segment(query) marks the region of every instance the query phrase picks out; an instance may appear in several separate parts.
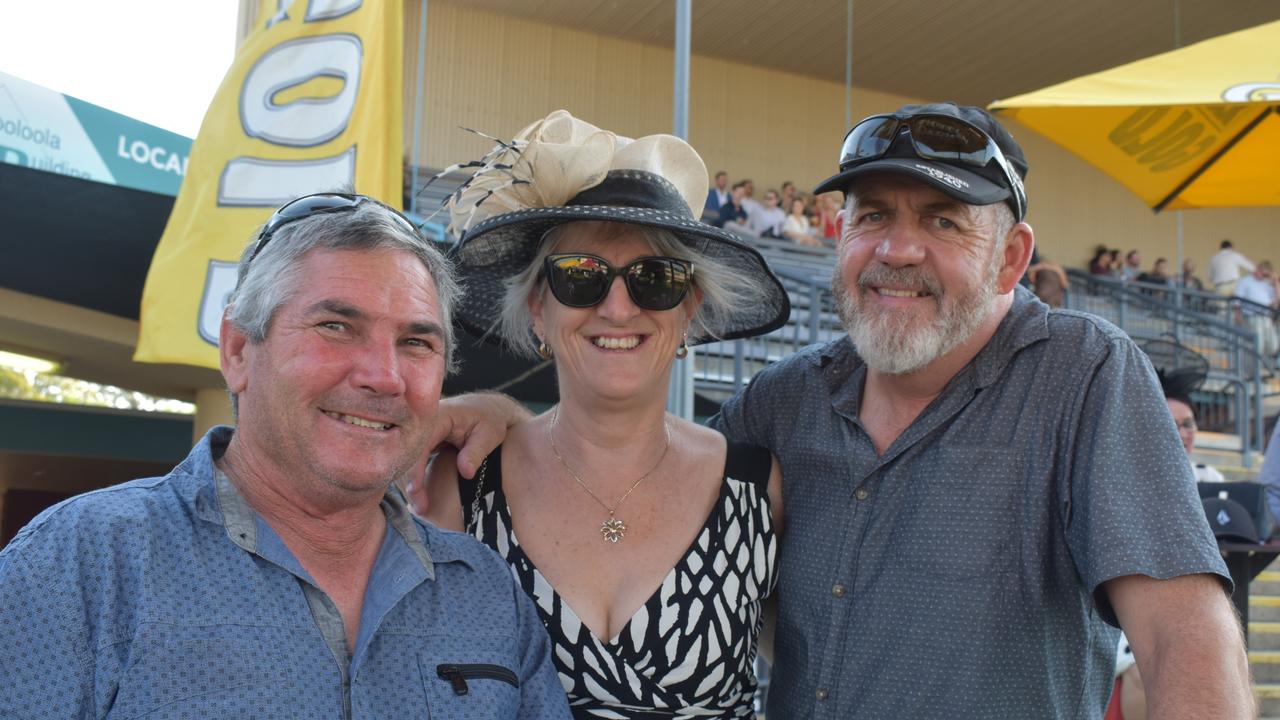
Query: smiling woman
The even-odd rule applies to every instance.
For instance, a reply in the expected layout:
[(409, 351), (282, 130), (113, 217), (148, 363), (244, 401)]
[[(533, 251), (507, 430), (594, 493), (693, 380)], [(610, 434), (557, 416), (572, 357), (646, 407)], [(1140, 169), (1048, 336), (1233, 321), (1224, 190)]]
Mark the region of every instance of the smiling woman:
[(781, 507), (780, 474), (767, 449), (729, 443), (715, 432), (664, 412), (671, 365), (698, 341), (753, 336), (780, 327), (789, 313), (786, 293), (758, 254), (726, 232), (694, 220), (709, 183), (704, 164), (690, 146), (674, 136), (618, 137), (557, 110), (485, 156), (482, 169), (453, 200), (453, 229), (462, 237), (454, 253), (467, 294), (459, 307), (459, 322), (475, 333), (554, 362), (560, 391), (558, 407), (512, 428), (504, 445), (490, 455), (474, 482), (458, 478), (451, 453), (442, 453), (432, 464), (427, 485), (429, 517), (441, 525), (470, 532), (504, 556), (540, 611), (556, 649), (553, 655), (576, 717), (697, 716), (749, 716), (755, 683), (753, 665), (764, 599), (772, 592)]

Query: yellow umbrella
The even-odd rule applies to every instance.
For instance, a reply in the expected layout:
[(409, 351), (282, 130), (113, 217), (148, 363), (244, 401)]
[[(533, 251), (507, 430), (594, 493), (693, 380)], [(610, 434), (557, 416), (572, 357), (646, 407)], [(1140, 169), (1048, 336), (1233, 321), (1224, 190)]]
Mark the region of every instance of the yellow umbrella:
[(1206, 207), (1280, 206), (1280, 25), (1279, 21), (1226, 35), (995, 103), (989, 107), (1038, 131), (1118, 180), (1155, 210)]

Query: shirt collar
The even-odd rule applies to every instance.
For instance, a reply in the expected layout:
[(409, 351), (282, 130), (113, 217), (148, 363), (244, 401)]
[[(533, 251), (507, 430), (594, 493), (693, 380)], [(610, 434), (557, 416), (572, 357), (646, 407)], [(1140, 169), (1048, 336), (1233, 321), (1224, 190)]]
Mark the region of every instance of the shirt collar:
[(1049, 337), (1048, 321), (1050, 308), (1042, 302), (1030, 291), (1020, 285), (1015, 287), (1013, 303), (996, 332), (971, 363), (977, 388), (987, 387), (995, 382), (1012, 359), (1020, 350)]
[[(196, 513), (201, 518), (224, 526), (231, 541), (247, 552), (258, 554), (258, 516), (228, 477), (214, 463), (226, 450), (234, 431), (231, 427), (219, 426), (209, 431), (183, 464), (189, 470), (211, 479), (196, 498)], [(395, 530), (423, 566), (429, 579), (435, 579), (435, 562), (462, 562), (470, 567), (471, 563), (446, 542), (431, 540), (438, 532), (413, 516), (406, 498), (397, 486), (391, 485), (379, 504), (390, 527)]]

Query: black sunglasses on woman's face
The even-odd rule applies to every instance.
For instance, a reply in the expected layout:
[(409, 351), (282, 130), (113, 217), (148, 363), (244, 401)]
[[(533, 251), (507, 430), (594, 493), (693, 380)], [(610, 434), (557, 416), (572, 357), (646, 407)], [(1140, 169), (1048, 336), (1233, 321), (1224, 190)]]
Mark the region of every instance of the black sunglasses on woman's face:
[(674, 308), (683, 300), (689, 288), (693, 271), (692, 263), (676, 258), (653, 256), (639, 258), (623, 266), (615, 268), (605, 258), (585, 253), (550, 254), (544, 261), (544, 274), (552, 294), (560, 303), (570, 307), (581, 308), (594, 306), (605, 300), (616, 276), (623, 278), (628, 294), (637, 307), (648, 310), (660, 311)]

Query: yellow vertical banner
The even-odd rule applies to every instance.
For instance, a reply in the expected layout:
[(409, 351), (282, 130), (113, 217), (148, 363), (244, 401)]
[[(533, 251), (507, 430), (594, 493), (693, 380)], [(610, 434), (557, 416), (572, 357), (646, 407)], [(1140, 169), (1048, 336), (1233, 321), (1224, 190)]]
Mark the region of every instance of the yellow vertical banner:
[(188, 170), (148, 273), (141, 305), (141, 332), (135, 357), (137, 361), (218, 367), (218, 328), (224, 304), (235, 285), (235, 268), (242, 249), (274, 208), (297, 196), (348, 186), (397, 207), (402, 202), (402, 142), (403, 0), (297, 0), (293, 2), (263, 2), (256, 21), (210, 105), (191, 151)]

